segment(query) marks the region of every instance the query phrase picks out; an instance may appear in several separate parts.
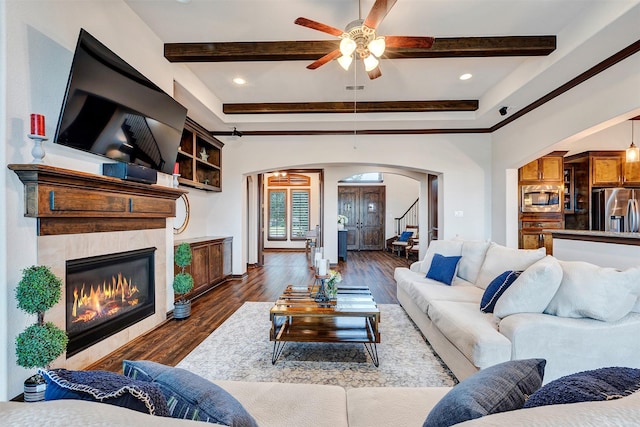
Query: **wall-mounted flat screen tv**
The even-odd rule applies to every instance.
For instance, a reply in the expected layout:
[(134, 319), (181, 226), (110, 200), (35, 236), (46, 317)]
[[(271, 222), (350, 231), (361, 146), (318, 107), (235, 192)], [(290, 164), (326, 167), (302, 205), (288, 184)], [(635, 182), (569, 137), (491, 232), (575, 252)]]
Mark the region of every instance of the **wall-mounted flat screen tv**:
[(79, 36), (73, 60), (66, 93), (56, 131), (55, 142), (64, 145), (124, 162), (142, 165), (168, 174), (172, 173), (188, 110), (82, 28)]

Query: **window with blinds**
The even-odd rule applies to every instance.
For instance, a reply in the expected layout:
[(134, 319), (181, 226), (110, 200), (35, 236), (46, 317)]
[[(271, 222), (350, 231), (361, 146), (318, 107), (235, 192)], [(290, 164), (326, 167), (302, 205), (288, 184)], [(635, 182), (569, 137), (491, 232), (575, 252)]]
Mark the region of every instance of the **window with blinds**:
[(309, 199), (310, 197), (309, 190), (303, 190), (291, 189), (291, 240), (304, 240), (309, 229), (310, 213)]
[(287, 190), (269, 190), (269, 206), (268, 210), (269, 214), (268, 231), (268, 240), (287, 240), (287, 235), (286, 219), (287, 203), (286, 198), (287, 194)]

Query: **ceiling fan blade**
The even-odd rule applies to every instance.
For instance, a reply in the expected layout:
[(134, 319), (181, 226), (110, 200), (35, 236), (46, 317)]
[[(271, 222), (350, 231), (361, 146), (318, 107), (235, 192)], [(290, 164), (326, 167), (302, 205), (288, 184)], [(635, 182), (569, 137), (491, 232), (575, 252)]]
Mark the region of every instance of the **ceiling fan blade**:
[(295, 24), (299, 25), (319, 31), (333, 35), (339, 37), (345, 32), (343, 31), (331, 26), (315, 21), (302, 17), (300, 17), (295, 20)]
[(369, 28), (376, 29), (391, 9), (395, 4), (397, 0), (376, 0), (370, 11), (363, 24)]
[(397, 36), (385, 36), (385, 44), (387, 48), (417, 48), (426, 49), (431, 48), (434, 42), (434, 37), (429, 37)]
[(318, 68), (323, 65), (337, 58), (341, 55), (341, 53), (339, 49), (337, 49), (325, 55), (319, 59), (312, 63), (305, 68), (313, 70)]
[(368, 75), (371, 81), (381, 76), (382, 74), (379, 66), (377, 66), (377, 67), (370, 71), (368, 71)]

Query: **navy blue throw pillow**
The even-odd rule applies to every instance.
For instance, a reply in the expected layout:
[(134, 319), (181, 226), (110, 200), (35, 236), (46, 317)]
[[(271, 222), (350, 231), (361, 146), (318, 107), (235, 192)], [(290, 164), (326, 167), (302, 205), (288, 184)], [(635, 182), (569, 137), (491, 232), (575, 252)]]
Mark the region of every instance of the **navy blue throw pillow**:
[(505, 272), (496, 277), (486, 288), (481, 300), (480, 307), (480, 311), (487, 313), (493, 313), (495, 305), (499, 298), (514, 281), (518, 278), (522, 271), (505, 271)]
[(539, 389), (542, 384), (546, 362), (544, 359), (524, 359), (505, 362), (481, 370), (462, 381), (450, 391), (434, 406), (424, 423), (422, 427), (446, 427), (491, 414), (521, 409), (527, 397)]
[(401, 234), (397, 240), (397, 241), (402, 242), (407, 242), (409, 238), (413, 235), (413, 232), (411, 231), (405, 231), (401, 233)]
[(148, 381), (159, 386), (165, 396), (171, 418), (187, 419), (220, 424), (237, 427), (257, 427), (257, 423), (238, 400), (221, 387), (187, 370), (168, 366), (149, 361), (134, 361), (124, 360), (123, 365), (123, 371), (126, 376), (144, 381)]
[(640, 390), (640, 369), (621, 367), (609, 367), (572, 374), (562, 377), (550, 382), (530, 396), (523, 407), (528, 408), (549, 405), (575, 403), (582, 402), (611, 400), (626, 396)]
[(167, 404), (160, 387), (152, 383), (135, 380), (116, 373), (105, 371), (71, 371), (64, 369), (55, 369), (53, 370), (39, 370), (40, 374), (45, 378), (47, 385), (45, 393), (45, 400), (51, 400), (68, 399), (94, 401), (123, 407), (152, 415), (169, 416)]
[(436, 253), (433, 257), (429, 270), (426, 275), (426, 277), (443, 283), (450, 286), (455, 275), (461, 256), (452, 256), (446, 257)]

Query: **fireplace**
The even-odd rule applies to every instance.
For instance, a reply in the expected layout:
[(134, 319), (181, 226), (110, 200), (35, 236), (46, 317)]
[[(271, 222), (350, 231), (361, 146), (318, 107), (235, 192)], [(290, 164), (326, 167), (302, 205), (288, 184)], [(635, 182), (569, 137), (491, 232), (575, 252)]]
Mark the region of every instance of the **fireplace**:
[(66, 329), (69, 339), (67, 350), (67, 358), (155, 313), (155, 301), (154, 256), (156, 247), (125, 252), (66, 261)]

